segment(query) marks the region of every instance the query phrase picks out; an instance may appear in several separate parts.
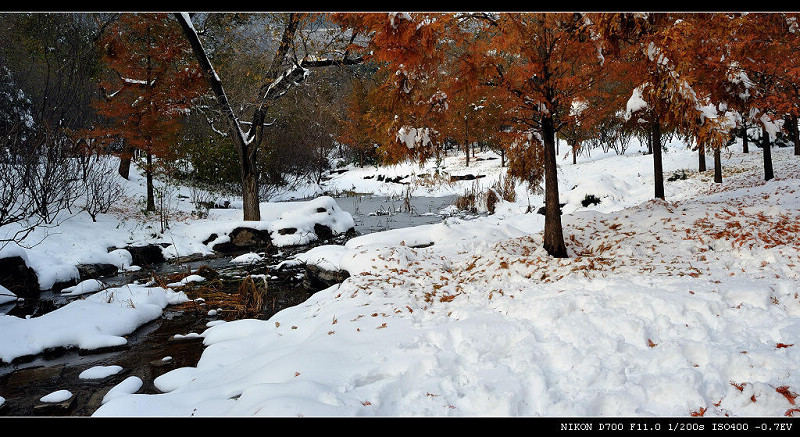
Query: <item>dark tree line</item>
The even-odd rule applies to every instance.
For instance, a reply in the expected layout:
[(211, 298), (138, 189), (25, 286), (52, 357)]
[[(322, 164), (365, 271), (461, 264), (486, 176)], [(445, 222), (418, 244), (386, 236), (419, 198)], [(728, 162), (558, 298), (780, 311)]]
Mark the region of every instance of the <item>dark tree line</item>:
[(92, 165), (98, 160), (87, 153), (91, 149), (87, 143), (78, 139), (75, 133), (98, 121), (91, 105), (97, 94), (94, 82), (99, 66), (95, 43), (108, 17), (97, 15), (71, 14), (2, 14), (0, 18), (0, 35), (3, 41), (0, 53), (0, 150), (0, 226), (14, 223), (17, 227), (7, 227), (8, 233), (0, 236), (0, 245), (12, 241), (21, 241), (37, 226), (54, 224), (60, 211), (73, 209), (78, 199), (90, 196), (87, 209), (93, 216), (109, 207), (108, 203), (91, 197), (91, 193), (100, 194), (115, 185), (105, 180), (101, 188), (87, 189), (86, 180), (97, 180), (102, 173)]

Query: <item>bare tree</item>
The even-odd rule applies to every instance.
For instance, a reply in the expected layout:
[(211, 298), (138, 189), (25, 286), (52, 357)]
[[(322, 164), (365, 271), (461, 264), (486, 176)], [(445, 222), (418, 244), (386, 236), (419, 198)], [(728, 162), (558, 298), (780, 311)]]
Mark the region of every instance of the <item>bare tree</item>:
[(104, 24), (93, 21), (94, 14), (0, 14), (0, 35), (5, 43), (0, 46), (0, 61), (3, 66), (0, 79), (0, 228), (0, 246), (12, 242), (21, 243), (37, 227), (54, 225), (64, 218), (62, 211), (69, 211), (84, 189), (72, 134), (94, 123), (94, 113), (90, 103), (96, 90), (93, 81), (97, 61), (93, 40)]
[(95, 223), (98, 214), (107, 212), (110, 208), (124, 193), (124, 189), (117, 179), (118, 174), (115, 168), (108, 160), (94, 154), (84, 179), (85, 185), (84, 195), (85, 203), (83, 209), (88, 213)]
[(306, 21), (301, 14), (290, 13), (285, 20), (282, 33), (274, 56), (256, 93), (257, 99), (249, 122), (242, 122), (232, 107), (222, 81), (213, 66), (188, 13), (176, 13), (175, 15), (192, 47), (194, 52), (227, 123), (227, 133), (236, 148), (241, 172), (244, 220), (253, 221), (260, 220), (258, 168), (257, 164), (259, 151), (264, 135), (264, 129), (269, 126), (266, 119), (267, 114), (273, 103), (285, 95), (287, 91), (305, 80), (311, 68), (339, 65), (350, 65), (362, 62), (361, 58), (349, 59), (347, 50), (340, 59), (324, 59), (298, 58), (295, 37), (299, 35), (301, 27)]

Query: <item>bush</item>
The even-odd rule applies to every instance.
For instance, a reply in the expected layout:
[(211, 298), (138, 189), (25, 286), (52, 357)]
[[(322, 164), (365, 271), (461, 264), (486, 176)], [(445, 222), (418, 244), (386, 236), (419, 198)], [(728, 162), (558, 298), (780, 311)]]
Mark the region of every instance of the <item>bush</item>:
[(584, 198), (581, 202), (581, 203), (583, 207), (587, 207), (590, 205), (596, 205), (602, 202), (599, 198), (592, 194), (586, 194)]
[(666, 180), (670, 181), (683, 180), (687, 179), (687, 176), (685, 170), (681, 170), (679, 171), (673, 172), (673, 174)]

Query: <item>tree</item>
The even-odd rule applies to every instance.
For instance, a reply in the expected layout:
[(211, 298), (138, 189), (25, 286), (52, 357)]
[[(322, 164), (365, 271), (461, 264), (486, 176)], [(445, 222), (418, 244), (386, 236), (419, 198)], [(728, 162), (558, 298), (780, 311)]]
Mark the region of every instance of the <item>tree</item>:
[(555, 147), (555, 133), (579, 120), (574, 115), (574, 104), (585, 100), (594, 91), (601, 68), (596, 46), (589, 34), (590, 26), (582, 14), (502, 14), (496, 22), (498, 33), (490, 41), (489, 49), (494, 48), (496, 55), (491, 57), (492, 71), (489, 82), (498, 84), (494, 89), (500, 94), (494, 94), (511, 109), (508, 118), (514, 121), (517, 132), (530, 132), (529, 137), (543, 149), (543, 160), (545, 199), (544, 247), (552, 257), (567, 257), (561, 223)]
[(94, 42), (106, 24), (105, 14), (0, 14), (0, 33), (4, 42), (0, 48), (0, 104), (1, 108), (0, 125), (0, 226), (14, 223), (18, 231), (8, 226), (9, 236), (1, 238), (0, 245), (10, 242), (21, 243), (35, 227), (51, 225), (64, 218), (61, 211), (71, 212), (74, 201), (82, 195), (81, 172), (88, 169), (75, 164), (82, 159), (75, 134), (96, 121), (90, 102), (96, 92), (94, 81), (98, 72), (98, 58)]
[(355, 80), (350, 94), (347, 99), (348, 103), (347, 115), (342, 122), (338, 134), (337, 139), (340, 143), (347, 144), (356, 155), (359, 167), (363, 167), (365, 162), (374, 162), (377, 158), (373, 137), (370, 133), (374, 125), (370, 117), (371, 113), (368, 97), (369, 91), (369, 83), (365, 80)]
[(155, 172), (154, 157), (166, 157), (181, 128), (181, 120), (192, 105), (192, 101), (204, 91), (201, 72), (189, 62), (191, 50), (181, 35), (180, 29), (168, 14), (123, 14), (100, 41), (103, 52), (103, 60), (110, 69), (110, 74), (100, 83), (105, 97), (97, 102), (98, 112), (112, 121), (114, 125), (109, 129), (98, 131), (98, 135), (118, 133), (132, 147), (142, 151), (146, 158), (145, 170), (147, 181), (146, 211), (155, 211), (153, 176)]
[(696, 50), (694, 37), (705, 22), (701, 15), (656, 13), (652, 14), (617, 13), (613, 14), (600, 14), (597, 18), (599, 32), (610, 51), (617, 56), (625, 56), (629, 63), (626, 73), (630, 83), (635, 85), (626, 107), (626, 116), (639, 119), (647, 125), (652, 145), (654, 173), (654, 198), (665, 199), (664, 189), (661, 136), (666, 128), (674, 128), (688, 136), (696, 138), (698, 146), (716, 148), (726, 144), (729, 136), (730, 120), (726, 114), (720, 114), (719, 108), (711, 101), (710, 92), (699, 86)]
[(242, 183), (243, 215), (246, 221), (260, 221), (258, 177), (258, 155), (264, 135), (264, 129), (269, 127), (267, 120), (267, 114), (274, 102), (282, 97), (291, 88), (304, 81), (311, 68), (339, 65), (350, 65), (362, 62), (360, 58), (350, 59), (346, 50), (339, 59), (312, 57), (296, 57), (298, 52), (293, 44), (303, 26), (314, 21), (319, 16), (290, 13), (286, 15), (282, 32), (273, 57), (255, 93), (255, 98), (250, 123), (242, 122), (239, 115), (234, 111), (222, 81), (211, 62), (209, 55), (204, 47), (188, 13), (176, 13), (175, 15), (215, 97), (217, 105), (223, 114), (227, 127), (227, 133), (233, 143), (238, 155)]
[(747, 116), (761, 126), (764, 167), (764, 179), (769, 180), (774, 177), (770, 145), (770, 136), (774, 137), (784, 122), (783, 117), (788, 114), (789, 123), (788, 130), (792, 134), (795, 145), (795, 154), (800, 156), (800, 141), (797, 137), (797, 117), (800, 112), (800, 95), (796, 84), (800, 78), (800, 73), (796, 66), (800, 56), (798, 49), (800, 39), (797, 14), (777, 13), (758, 13), (754, 14), (732, 14), (726, 17), (726, 23), (730, 36), (730, 62), (733, 77), (745, 87), (750, 107)]
[(596, 46), (588, 33), (589, 25), (581, 14), (543, 13), (504, 13), (500, 14), (368, 14), (351, 22), (364, 32), (373, 35), (369, 47), (371, 58), (395, 74), (387, 75), (385, 98), (400, 109), (387, 122), (393, 132), (410, 127), (418, 129), (440, 126), (435, 117), (447, 116), (462, 124), (468, 110), (481, 103), (484, 95), (487, 103), (503, 110), (497, 119), (505, 125), (503, 139), (508, 151), (510, 172), (536, 186), (544, 177), (545, 191), (545, 216), (544, 247), (553, 257), (567, 257), (561, 224), (555, 151), (555, 133), (574, 121), (567, 116), (573, 103), (591, 92), (600, 66)]
[(32, 115), (37, 121), (38, 126), (48, 125), (53, 129), (60, 129), (65, 135), (67, 129), (75, 131), (94, 123), (96, 119), (91, 103), (97, 94), (95, 82), (99, 71), (99, 54), (94, 43), (106, 28), (109, 18), (106, 14), (41, 13), (3, 14), (1, 18), (3, 43), (0, 49), (0, 60), (13, 71), (20, 88), (25, 91), (32, 104)]

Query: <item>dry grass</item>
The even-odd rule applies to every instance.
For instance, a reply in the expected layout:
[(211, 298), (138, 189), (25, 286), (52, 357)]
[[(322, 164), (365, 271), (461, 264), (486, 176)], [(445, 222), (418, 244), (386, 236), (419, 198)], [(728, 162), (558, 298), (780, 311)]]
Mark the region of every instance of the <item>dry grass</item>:
[(264, 305), (264, 301), (267, 291), (267, 285), (265, 281), (259, 281), (264, 285), (257, 285), (252, 276), (248, 275), (240, 284), (238, 294), (241, 299), (241, 304), (239, 308), (239, 318), (246, 318), (254, 317), (261, 314)]
[(513, 178), (500, 176), (488, 189), (481, 188), (478, 180), (473, 182), (472, 186), (466, 189), (463, 195), (460, 195), (456, 200), (455, 206), (461, 210), (476, 213), (484, 211), (494, 215), (496, 204), (501, 200), (508, 202), (514, 202), (516, 199), (515, 182)]
[(186, 293), (190, 300), (173, 306), (178, 310), (185, 311), (206, 312), (215, 308), (225, 320), (233, 320), (258, 317), (262, 312), (267, 292), (267, 285), (265, 281), (254, 280), (252, 276), (248, 276), (241, 280), (231, 278), (221, 279), (215, 270), (207, 266), (201, 266), (196, 272), (176, 273), (164, 276), (153, 275), (152, 279), (157, 286), (165, 288), (171, 283), (178, 282), (190, 274), (200, 274), (208, 279), (204, 282), (193, 282), (181, 287), (175, 287)]

